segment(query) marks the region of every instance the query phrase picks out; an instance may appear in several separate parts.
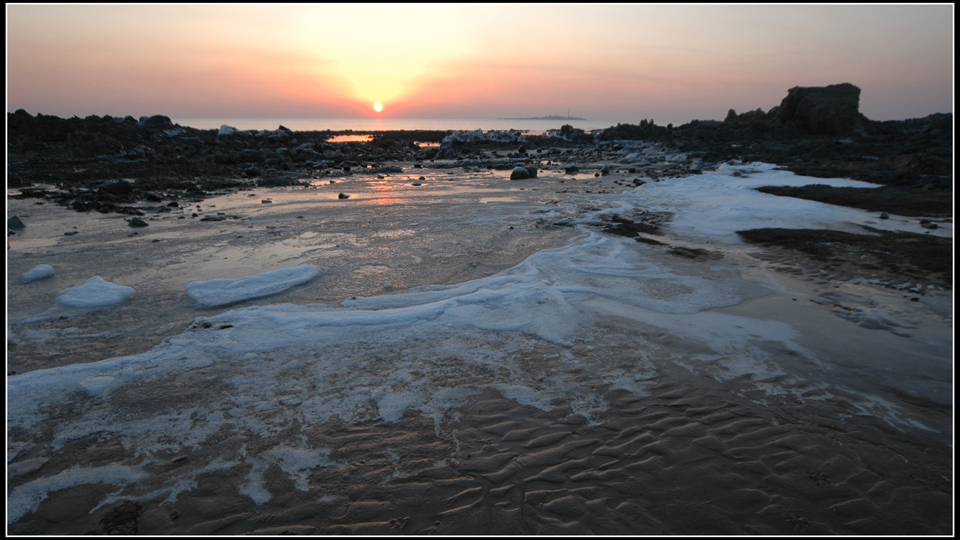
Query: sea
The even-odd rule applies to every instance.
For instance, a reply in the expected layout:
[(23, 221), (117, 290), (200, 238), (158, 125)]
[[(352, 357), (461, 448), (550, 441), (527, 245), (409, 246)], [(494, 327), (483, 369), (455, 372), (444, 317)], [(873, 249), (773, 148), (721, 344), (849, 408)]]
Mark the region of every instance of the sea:
[[(347, 130), (362, 131), (436, 130), (443, 131), (451, 130), (472, 131), (479, 129), (486, 131), (517, 130), (527, 132), (542, 132), (559, 129), (565, 124), (587, 131), (603, 129), (622, 123), (639, 123), (643, 118), (614, 120), (608, 119), (564, 120), (552, 119), (519, 119), (481, 118), (463, 119), (441, 118), (433, 119), (411, 118), (300, 118), (292, 117), (252, 118), (215, 117), (207, 118), (175, 118), (171, 118), (178, 125), (200, 129), (218, 129), (225, 124), (240, 130), (276, 130), (280, 125), (295, 131), (343, 131)], [(661, 126), (670, 123), (677, 125), (681, 123), (671, 119), (660, 123)]]

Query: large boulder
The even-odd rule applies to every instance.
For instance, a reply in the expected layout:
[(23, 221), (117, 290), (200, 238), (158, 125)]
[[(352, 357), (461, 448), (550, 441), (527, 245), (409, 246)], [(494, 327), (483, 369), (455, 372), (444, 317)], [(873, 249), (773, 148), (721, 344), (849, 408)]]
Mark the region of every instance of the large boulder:
[(771, 115), (784, 124), (795, 125), (813, 134), (835, 135), (848, 133), (861, 129), (859, 110), (860, 88), (849, 83), (844, 83), (823, 87), (796, 87), (789, 89), (788, 94), (777, 108), (771, 111)]
[(530, 178), (530, 172), (526, 167), (518, 166), (512, 170), (510, 178), (512, 180), (519, 180), (526, 179)]
[(517, 166), (512, 170), (510, 178), (512, 180), (518, 180), (536, 178), (538, 170), (537, 165), (533, 164), (531, 165), (521, 166)]
[(175, 127), (175, 125), (169, 117), (162, 115), (155, 115), (148, 117), (142, 116), (137, 124), (142, 127), (157, 129), (169, 129)]

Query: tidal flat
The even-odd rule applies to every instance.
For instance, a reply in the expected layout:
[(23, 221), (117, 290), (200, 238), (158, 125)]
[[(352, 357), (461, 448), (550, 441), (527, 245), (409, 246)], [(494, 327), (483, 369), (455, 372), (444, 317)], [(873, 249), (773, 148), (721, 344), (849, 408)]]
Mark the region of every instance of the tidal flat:
[[(229, 188), (140, 217), (147, 226), (133, 227), (131, 215), (77, 211), (8, 190), (8, 211), (26, 225), (8, 240), (8, 532), (15, 534), (139, 533), (144, 534), (891, 534), (944, 534), (952, 524), (952, 284), (939, 274), (862, 262), (874, 245), (832, 251), (828, 261), (788, 247), (745, 242), (739, 231), (778, 227), (796, 230), (830, 229), (861, 237), (887, 231), (951, 240), (953, 220), (892, 215), (765, 193), (757, 187), (827, 184), (840, 188), (870, 188), (862, 181), (803, 177), (768, 164), (733, 162), (666, 177), (663, 163), (689, 170), (694, 160), (676, 151), (628, 143), (578, 163), (576, 172), (544, 157), (535, 178), (510, 181), (511, 171), (440, 160), (389, 163), (391, 172), (357, 169), (332, 177), (305, 177), (299, 186)], [(57, 303), (58, 294), (94, 277), (134, 291), (131, 297), (83, 309)], [(186, 293), (190, 284), (236, 279), (228, 305), (205, 306)], [(270, 271), (313, 266), (310, 279), (286, 287)], [(244, 279), (254, 276), (278, 291), (258, 297)], [(20, 276), (45, 263), (52, 272), (27, 283)], [(649, 169), (629, 160), (646, 151)]]

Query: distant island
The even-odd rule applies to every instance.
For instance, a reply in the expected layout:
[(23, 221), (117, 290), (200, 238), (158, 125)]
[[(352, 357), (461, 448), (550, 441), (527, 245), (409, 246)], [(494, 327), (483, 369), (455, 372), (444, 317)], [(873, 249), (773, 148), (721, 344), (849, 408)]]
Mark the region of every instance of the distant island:
[(564, 116), (554, 115), (538, 117), (512, 118), (497, 118), (497, 120), (568, 120), (583, 121), (587, 119), (578, 117)]

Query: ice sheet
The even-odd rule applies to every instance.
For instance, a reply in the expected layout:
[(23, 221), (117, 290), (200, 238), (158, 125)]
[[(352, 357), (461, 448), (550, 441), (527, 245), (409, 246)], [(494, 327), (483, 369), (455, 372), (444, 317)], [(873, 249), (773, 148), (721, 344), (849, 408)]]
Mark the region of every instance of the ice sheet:
[(55, 300), (58, 304), (68, 307), (79, 308), (100, 308), (118, 305), (128, 300), (135, 293), (132, 287), (121, 286), (105, 281), (101, 276), (93, 276), (82, 285), (62, 290), (57, 296)]
[(223, 306), (251, 299), (273, 295), (309, 281), (319, 273), (319, 268), (312, 265), (303, 265), (295, 267), (286, 268), (237, 279), (227, 279), (223, 278), (204, 281), (191, 282), (186, 289), (186, 293), (199, 304), (208, 307)]

